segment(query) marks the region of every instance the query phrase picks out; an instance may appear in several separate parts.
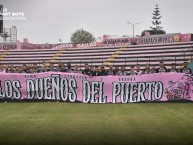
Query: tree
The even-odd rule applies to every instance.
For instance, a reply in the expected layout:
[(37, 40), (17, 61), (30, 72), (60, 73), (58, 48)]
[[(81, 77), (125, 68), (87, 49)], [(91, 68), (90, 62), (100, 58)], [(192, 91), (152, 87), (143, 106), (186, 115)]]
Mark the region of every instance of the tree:
[(91, 33), (86, 31), (82, 29), (80, 29), (76, 30), (73, 34), (72, 32), (71, 40), (71, 43), (78, 44), (86, 43), (90, 43), (95, 41), (95, 37)]
[(159, 34), (160, 31), (161, 33), (162, 27), (160, 26), (161, 22), (160, 20), (162, 17), (160, 13), (160, 11), (157, 3), (155, 6), (155, 9), (152, 14), (153, 14), (153, 18), (152, 16), (153, 22), (152, 20), (153, 27), (150, 27), (153, 33), (154, 32), (156, 33), (154, 34)]
[(142, 30), (141, 37), (145, 35), (145, 32), (149, 32), (151, 36), (152, 35), (161, 34), (166, 34), (166, 31), (162, 30), (156, 30), (158, 31), (152, 30), (144, 30), (143, 32)]
[(3, 32), (5, 33), (0, 33), (0, 37), (1, 37), (4, 39), (4, 43), (6, 41), (8, 37), (10, 37), (8, 34), (8, 32)]
[(141, 36), (144, 36), (145, 34), (145, 32), (149, 32), (151, 36), (152, 35), (161, 34), (166, 34), (166, 30), (165, 32), (160, 25), (161, 25), (161, 21), (160, 20), (162, 17), (160, 13), (160, 11), (158, 6), (156, 3), (155, 8), (155, 9), (152, 14), (153, 14), (153, 18), (152, 16), (153, 22), (152, 20), (153, 27), (150, 26), (151, 29), (149, 30), (144, 30), (141, 34)]

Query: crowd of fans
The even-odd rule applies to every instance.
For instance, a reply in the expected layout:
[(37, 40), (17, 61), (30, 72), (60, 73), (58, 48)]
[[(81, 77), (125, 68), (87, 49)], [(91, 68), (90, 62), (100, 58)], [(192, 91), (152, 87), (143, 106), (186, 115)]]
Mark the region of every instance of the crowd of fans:
[(148, 74), (152, 73), (171, 72), (180, 72), (188, 74), (192, 74), (191, 68), (190, 70), (188, 67), (188, 63), (186, 62), (184, 62), (182, 67), (181, 69), (177, 69), (175, 64), (173, 63), (172, 63), (170, 68), (166, 68), (163, 61), (160, 61), (159, 66), (160, 67), (156, 67), (155, 65), (146, 64), (144, 69), (141, 69), (139, 64), (138, 64), (135, 66), (130, 66), (130, 68), (128, 72), (125, 68), (125, 66), (117, 66), (109, 65), (107, 69), (105, 69), (105, 66), (101, 65), (100, 67), (96, 66), (96, 67), (91, 66), (91, 68), (86, 62), (85, 67), (83, 70), (80, 70), (78, 65), (72, 66), (74, 67), (68, 66), (67, 67), (64, 63), (58, 62), (56, 67), (53, 62), (48, 64), (44, 62), (43, 63), (41, 66), (37, 66), (37, 64), (27, 64), (29, 65), (24, 64), (20, 66), (8, 65), (9, 66), (4, 65), (0, 65), (0, 72), (3, 73), (33, 73), (52, 72), (60, 72), (77, 73), (81, 73), (86, 75), (95, 76), (117, 75), (123, 75), (121, 76), (129, 75), (133, 75)]

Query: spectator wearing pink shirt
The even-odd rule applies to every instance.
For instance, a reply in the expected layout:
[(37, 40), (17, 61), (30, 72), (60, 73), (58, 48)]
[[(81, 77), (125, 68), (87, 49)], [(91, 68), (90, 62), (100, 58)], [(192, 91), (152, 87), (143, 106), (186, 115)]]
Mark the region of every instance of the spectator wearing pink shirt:
[(6, 73), (6, 71), (2, 65), (0, 65), (0, 73)]

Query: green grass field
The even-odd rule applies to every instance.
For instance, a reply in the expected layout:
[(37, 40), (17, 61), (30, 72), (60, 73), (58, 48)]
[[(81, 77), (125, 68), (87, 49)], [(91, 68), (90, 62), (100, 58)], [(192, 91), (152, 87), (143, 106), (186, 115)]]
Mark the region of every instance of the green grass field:
[(41, 144), (42, 145), (49, 145), (53, 144), (57, 145), (61, 144), (70, 145), (74, 145), (78, 144), (83, 145), (101, 144), (106, 145), (110, 144), (115, 145), (124, 145), (128, 144), (132, 145), (137, 144), (141, 145), (146, 144), (165, 144), (170, 145), (174, 144), (185, 145), (193, 144), (193, 103), (149, 103), (127, 104), (92, 104), (70, 103), (51, 103), (0, 103), (0, 145), (14, 145), (18, 144), (35, 145)]

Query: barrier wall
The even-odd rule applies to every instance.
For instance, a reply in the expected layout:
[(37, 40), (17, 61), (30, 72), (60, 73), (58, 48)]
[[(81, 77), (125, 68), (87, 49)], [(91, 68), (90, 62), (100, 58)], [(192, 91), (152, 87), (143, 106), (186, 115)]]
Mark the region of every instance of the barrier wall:
[[(177, 33), (175, 34), (171, 34), (157, 35), (153, 35), (141, 37), (129, 38), (119, 38), (109, 39), (105, 37), (103, 38), (103, 42), (97, 42), (81, 44), (75, 44), (77, 45), (70, 43), (65, 43), (47, 44), (49, 43), (43, 44), (37, 44), (29, 43), (27, 37), (26, 39), (25, 37), (23, 42), (18, 41), (14, 43), (1, 43), (0, 46), (0, 50), (15, 50), (15, 49), (19, 50), (23, 50), (42, 49), (51, 49), (70, 48), (83, 48), (102, 47), (115, 47), (117, 46), (122, 47), (126, 47), (132, 45), (138, 45), (157, 44), (173, 43), (178, 42), (187, 42), (192, 41), (192, 34), (183, 34)], [(107, 36), (109, 35), (105, 35), (103, 36)]]

